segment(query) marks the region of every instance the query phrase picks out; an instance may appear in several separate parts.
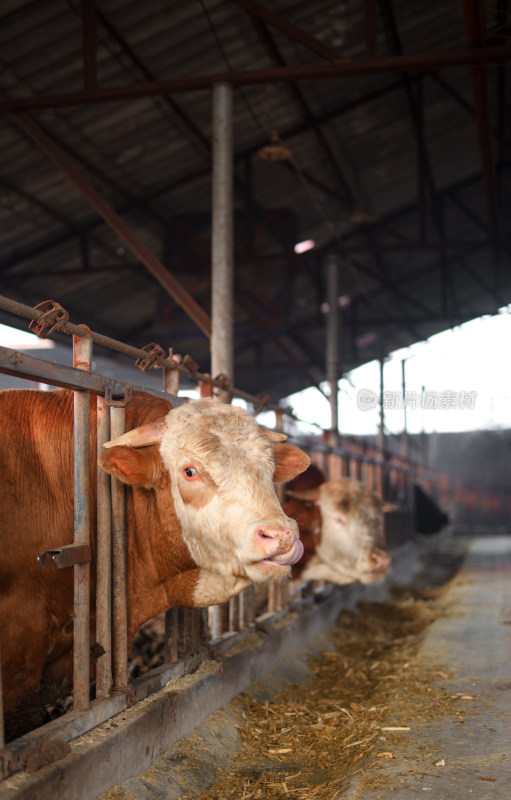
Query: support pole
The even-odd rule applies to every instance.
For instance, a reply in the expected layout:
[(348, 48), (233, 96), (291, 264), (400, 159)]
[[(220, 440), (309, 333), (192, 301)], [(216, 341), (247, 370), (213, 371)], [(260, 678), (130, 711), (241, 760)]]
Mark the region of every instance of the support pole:
[[(90, 521), (89, 504), (90, 482), (90, 400), (88, 391), (74, 391), (74, 544), (90, 545)], [(90, 618), (90, 561), (74, 564), (74, 623), (73, 646), (73, 711), (86, 711), (89, 707), (90, 661)], [(73, 367), (90, 373), (92, 360), (92, 336), (83, 337), (73, 336)]]
[(338, 390), (339, 368), (339, 331), (338, 278), (340, 266), (340, 260), (335, 254), (329, 254), (326, 259), (328, 312), (327, 317), (326, 373), (330, 391), (331, 431), (331, 445), (337, 444), (339, 422), (338, 417)]
[(402, 456), (406, 461), (409, 455), (407, 421), (406, 385), (406, 359), (403, 359), (401, 363), (402, 375), (402, 391), (403, 407), (404, 417), (403, 422), (404, 426), (403, 430), (402, 447)]
[[(214, 377), (223, 374), (234, 380), (233, 305), (233, 130), (233, 90), (230, 84), (216, 84), (213, 89), (213, 104), (212, 195), (212, 323), (211, 346), (211, 372)], [(219, 398), (224, 402), (230, 402), (231, 396), (229, 391), (219, 391)]]
[[(111, 480), (112, 514), (112, 616), (113, 638), (112, 650), (113, 662), (113, 693), (126, 693), (128, 681), (127, 668), (128, 648), (127, 625), (127, 555), (125, 485), (112, 475)], [(111, 406), (110, 411), (110, 433), (113, 440), (124, 433), (126, 429), (126, 408)]]

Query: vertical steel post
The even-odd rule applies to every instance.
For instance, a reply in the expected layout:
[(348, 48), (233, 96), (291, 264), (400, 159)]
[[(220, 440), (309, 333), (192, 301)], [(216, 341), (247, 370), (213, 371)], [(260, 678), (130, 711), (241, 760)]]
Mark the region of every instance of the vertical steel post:
[(165, 612), (165, 625), (164, 658), (165, 663), (170, 664), (175, 664), (178, 660), (178, 611), (177, 607), (173, 607)]
[(339, 320), (338, 289), (340, 262), (338, 257), (333, 254), (329, 254), (326, 259), (327, 283), (327, 298), (328, 306), (326, 340), (326, 373), (330, 391), (331, 430), (330, 445), (337, 444), (339, 422), (338, 417), (338, 389), (339, 367)]
[[(211, 346), (211, 369), (213, 377), (223, 374), (234, 380), (233, 310), (234, 304), (233, 277), (234, 273), (233, 262), (233, 92), (231, 84), (216, 84), (213, 89), (213, 107), (212, 116), (213, 138), (212, 163), (212, 323)], [(231, 396), (229, 392), (221, 391), (218, 395), (223, 402), (230, 402)]]
[[(98, 466), (97, 475), (97, 521), (96, 576), (96, 640), (103, 648), (104, 652), (96, 661), (96, 698), (104, 698), (109, 695), (112, 684), (112, 644), (111, 621), (111, 501), (110, 475)], [(109, 410), (104, 397), (97, 397), (97, 454), (98, 460), (103, 450), (103, 444), (110, 439), (110, 423)]]
[[(111, 481), (112, 511), (112, 556), (113, 560), (112, 577), (113, 646), (113, 690), (117, 692), (124, 692), (127, 687), (127, 662), (128, 652), (127, 629), (127, 561), (125, 487), (123, 483), (112, 476)], [(126, 411), (124, 407), (112, 407), (110, 409), (111, 435), (112, 440), (125, 433), (125, 425)]]
[(0, 748), (4, 747), (5, 742), (4, 729), (3, 699), (2, 681), (1, 658), (1, 651), (0, 654)]
[[(85, 391), (74, 391), (74, 544), (90, 544), (90, 400), (89, 393)], [(73, 707), (76, 712), (89, 709), (90, 663), (90, 562), (74, 564), (74, 629), (73, 652)], [(83, 337), (73, 336), (73, 367), (91, 373), (92, 351), (93, 340), (89, 334)]]
[(407, 417), (406, 388), (406, 359), (403, 359), (401, 363), (402, 373), (402, 390), (403, 406), (404, 418), (403, 422), (404, 426), (403, 430), (402, 447), (402, 457), (407, 460), (409, 455), (408, 444)]
[(222, 632), (222, 606), (218, 605), (208, 607), (208, 623), (212, 640), (216, 640), (221, 636)]

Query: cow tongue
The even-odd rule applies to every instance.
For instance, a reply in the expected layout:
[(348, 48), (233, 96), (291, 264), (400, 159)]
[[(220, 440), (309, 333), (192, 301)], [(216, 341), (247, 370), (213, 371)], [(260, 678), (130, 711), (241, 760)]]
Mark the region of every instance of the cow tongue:
[(304, 551), (304, 546), (300, 540), (296, 540), (292, 548), (288, 552), (274, 556), (267, 560), (282, 566), (289, 566), (298, 562), (302, 556)]

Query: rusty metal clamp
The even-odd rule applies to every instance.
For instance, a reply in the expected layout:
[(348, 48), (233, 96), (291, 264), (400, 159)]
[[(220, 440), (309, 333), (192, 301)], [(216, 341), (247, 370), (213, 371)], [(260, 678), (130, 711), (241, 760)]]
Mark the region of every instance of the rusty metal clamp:
[[(105, 388), (105, 401), (107, 406), (121, 408), (126, 407), (130, 402), (132, 398), (132, 389), (131, 385), (117, 387), (108, 385)], [(122, 396), (114, 398), (114, 395), (122, 395)]]
[(135, 363), (136, 366), (143, 371), (148, 371), (154, 367), (160, 366), (157, 362), (163, 359), (166, 359), (166, 354), (162, 347), (156, 343), (150, 343), (140, 348), (146, 352), (146, 356), (138, 358)]
[(52, 334), (55, 330), (61, 330), (67, 325), (69, 318), (69, 313), (58, 303), (52, 300), (48, 300), (40, 303), (33, 308), (43, 312), (41, 316), (37, 319), (32, 320), (29, 325), (29, 329), (41, 338), (46, 338)]
[(264, 393), (257, 394), (257, 396), (253, 405), (254, 409), (254, 413), (257, 414), (264, 410), (270, 403), (270, 396)]
[(193, 379), (197, 379), (197, 373), (199, 369), (199, 366), (190, 355), (185, 355), (182, 362), (182, 366), (187, 369), (190, 375)]
[(215, 386), (221, 390), (226, 391), (230, 391), (232, 384), (232, 380), (226, 375), (222, 373), (216, 376), (214, 380), (215, 382)]

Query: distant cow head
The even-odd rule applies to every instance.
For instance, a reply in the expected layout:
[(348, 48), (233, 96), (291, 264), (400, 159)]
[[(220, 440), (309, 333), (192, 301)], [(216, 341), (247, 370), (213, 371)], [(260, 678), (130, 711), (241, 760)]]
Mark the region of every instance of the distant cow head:
[(320, 513), (316, 521), (314, 554), (301, 575), (302, 579), (325, 579), (341, 584), (347, 584), (358, 580), (366, 584), (377, 582), (387, 573), (392, 560), (385, 550), (382, 536), (384, 507), (380, 498), (357, 481), (347, 478), (336, 481), (327, 481), (311, 489), (289, 491), (290, 495), (310, 506), (316, 505)]
[[(170, 512), (177, 518), (182, 537), (194, 562), (198, 567), (229, 579), (236, 577), (258, 582), (287, 574), (289, 566), (300, 558), (303, 551), (296, 522), (285, 515), (275, 494), (273, 481), (288, 481), (307, 467), (309, 460), (307, 455), (293, 445), (280, 443), (285, 436), (262, 429), (248, 413), (233, 406), (216, 404), (209, 400), (196, 400), (171, 410), (163, 420), (140, 427), (107, 444), (108, 449), (100, 458), (100, 466), (123, 482), (161, 493), (161, 506), (172, 498), (173, 506)], [(204, 596), (202, 604), (221, 601)]]

